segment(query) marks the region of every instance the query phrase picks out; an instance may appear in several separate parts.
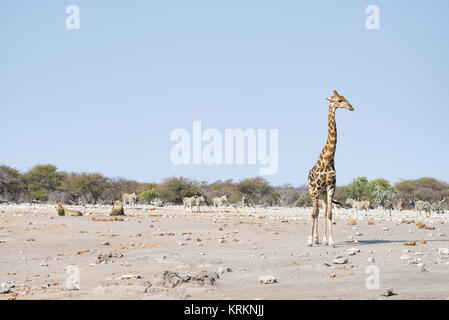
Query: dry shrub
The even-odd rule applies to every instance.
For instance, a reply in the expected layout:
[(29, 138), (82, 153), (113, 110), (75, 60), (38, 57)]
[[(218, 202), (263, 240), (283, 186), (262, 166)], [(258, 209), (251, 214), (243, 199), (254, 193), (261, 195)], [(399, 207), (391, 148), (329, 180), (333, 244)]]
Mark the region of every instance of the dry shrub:
[(120, 221), (124, 221), (124, 219), (120, 217), (106, 218), (99, 218), (93, 217), (92, 220), (94, 222), (103, 222)]
[(426, 226), (426, 225), (420, 222), (415, 224), (418, 226), (418, 229), (433, 230), (435, 230), (435, 227)]

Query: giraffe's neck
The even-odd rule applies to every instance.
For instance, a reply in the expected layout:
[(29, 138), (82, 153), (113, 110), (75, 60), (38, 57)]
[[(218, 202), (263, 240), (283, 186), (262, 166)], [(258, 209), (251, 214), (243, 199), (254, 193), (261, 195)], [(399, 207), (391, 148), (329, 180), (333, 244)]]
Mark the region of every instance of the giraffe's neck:
[(331, 103), (329, 107), (328, 122), (328, 136), (327, 141), (322, 153), (323, 159), (322, 159), (325, 165), (333, 164), (337, 141), (337, 133), (335, 117), (335, 108), (334, 108)]

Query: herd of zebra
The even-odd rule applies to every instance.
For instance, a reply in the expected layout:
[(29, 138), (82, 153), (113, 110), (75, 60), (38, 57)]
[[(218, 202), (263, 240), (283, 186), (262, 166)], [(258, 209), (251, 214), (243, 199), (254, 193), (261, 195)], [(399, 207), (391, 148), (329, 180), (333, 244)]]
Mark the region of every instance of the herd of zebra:
[[(408, 207), (414, 209), (420, 213), (424, 213), (428, 215), (432, 212), (440, 214), (444, 213), (445, 211), (444, 203), (446, 199), (434, 204), (426, 201), (410, 199)], [(334, 201), (336, 206), (342, 208), (353, 208), (357, 211), (362, 210), (376, 209), (369, 201), (358, 201), (347, 197), (345, 204)], [(201, 196), (195, 195), (190, 197), (184, 197), (182, 201), (185, 213), (188, 207), (192, 213), (193, 211), (192, 207), (195, 206), (198, 213), (202, 203), (206, 202), (206, 197), (202, 195)], [(380, 202), (377, 208), (379, 209), (388, 210), (391, 216), (391, 211), (400, 211), (405, 210), (404, 201), (401, 199), (395, 202), (385, 200)], [(216, 213), (222, 205), (227, 204), (228, 200), (226, 195), (219, 197), (212, 198), (212, 203)], [(134, 193), (130, 194), (124, 193), (122, 197), (124, 204), (136, 205), (137, 201), (137, 195)], [(248, 204), (245, 195), (243, 195), (241, 203), (243, 210)], [(325, 209), (326, 207), (324, 200), (320, 200), (319, 205), (321, 209)]]
[[(189, 197), (184, 197), (183, 200), (184, 212), (186, 212), (187, 208), (188, 207), (189, 207), (191, 212), (193, 212), (192, 207), (194, 204), (197, 208), (197, 212), (199, 212), (201, 203), (202, 203), (206, 200), (204, 196), (203, 195), (199, 196), (195, 196)], [(212, 199), (212, 202), (215, 209), (215, 212), (218, 212), (218, 208), (222, 206), (224, 204), (228, 202), (227, 196), (225, 195), (221, 197), (216, 197)], [(243, 204), (243, 199), (242, 202)]]
[[(437, 203), (433, 204), (429, 202), (421, 200), (415, 201), (414, 199), (410, 199), (409, 207), (421, 213), (423, 212), (429, 215), (433, 212), (440, 214), (444, 213), (445, 211), (444, 203), (446, 199), (444, 199)], [(397, 211), (401, 211), (405, 209), (403, 200), (401, 199), (396, 202), (386, 200), (380, 202), (378, 208), (381, 209), (387, 210), (391, 213), (392, 210)], [(356, 211), (361, 210), (375, 209), (374, 208), (369, 201), (357, 201), (348, 197), (344, 205), (347, 207), (354, 208)], [(320, 207), (325, 208), (325, 204), (323, 200), (320, 200)], [(339, 202), (338, 205), (342, 206)]]

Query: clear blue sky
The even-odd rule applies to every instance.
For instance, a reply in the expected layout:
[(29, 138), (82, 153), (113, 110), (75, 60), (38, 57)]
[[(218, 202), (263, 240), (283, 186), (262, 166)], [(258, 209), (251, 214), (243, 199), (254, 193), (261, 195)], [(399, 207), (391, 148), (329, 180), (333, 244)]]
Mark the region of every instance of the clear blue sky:
[[(307, 182), (308, 171), (314, 164), (326, 140), (328, 103), (324, 100), (335, 88), (352, 103), (356, 111), (337, 110), (338, 144), (336, 154), (337, 185), (347, 184), (356, 176), (384, 177), (393, 182), (403, 179), (430, 176), (449, 181), (449, 75), (449, 1), (307, 1), (266, 1), (256, 0), (196, 1), (35, 1), (1, 0), (0, 5), (0, 119), (1, 131), (0, 162), (24, 171), (39, 163), (52, 163), (62, 170), (96, 172), (112, 177), (122, 176), (140, 181), (160, 181), (165, 177), (180, 175), (207, 181), (252, 177), (258, 174), (259, 165), (193, 165), (175, 166), (170, 161), (170, 132), (177, 127), (192, 130), (192, 120), (201, 120), (204, 128), (273, 128), (279, 130), (279, 169), (276, 175), (266, 177), (271, 183), (300, 185)], [(80, 7), (80, 30), (68, 30), (65, 26), (65, 7), (71, 3)], [(370, 3), (380, 7), (380, 30), (365, 29), (366, 8)]]

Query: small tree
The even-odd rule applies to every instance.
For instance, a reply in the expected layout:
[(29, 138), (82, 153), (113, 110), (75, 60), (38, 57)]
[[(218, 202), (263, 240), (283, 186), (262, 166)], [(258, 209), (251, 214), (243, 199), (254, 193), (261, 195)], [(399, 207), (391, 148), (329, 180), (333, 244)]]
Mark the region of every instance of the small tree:
[(238, 191), (239, 191), (247, 197), (247, 199), (252, 200), (258, 204), (262, 204), (263, 199), (268, 195), (274, 191), (274, 188), (270, 185), (266, 179), (258, 177), (255, 178), (245, 179), (239, 182), (237, 186)]
[(84, 202), (91, 202), (96, 203), (106, 195), (104, 194), (109, 194), (112, 187), (112, 185), (107, 178), (98, 173), (83, 173), (79, 174), (75, 173), (65, 174), (63, 183), (61, 185), (60, 189), (64, 191), (68, 192), (80, 199)]
[(351, 198), (355, 200), (361, 201), (362, 200), (369, 200), (370, 198), (369, 185), (368, 179), (365, 177), (357, 177), (359, 178), (354, 178), (352, 182), (345, 187), (344, 192), (345, 198)]
[(37, 165), (24, 174), (24, 180), (26, 184), (26, 187), (33, 199), (40, 200), (46, 200), (49, 194), (57, 189), (61, 184), (64, 178), (63, 174), (57, 171), (57, 167), (48, 163), (47, 165)]
[(18, 170), (12, 168), (5, 165), (0, 165), (0, 196), (9, 201), (18, 201), (22, 192), (24, 191), (24, 186), (23, 181), (21, 175)]
[(198, 183), (190, 179), (182, 177), (178, 178), (174, 177), (166, 179), (159, 185), (158, 190), (159, 197), (165, 202), (178, 203), (182, 203), (182, 198), (192, 196), (201, 193), (201, 188)]
[(150, 189), (139, 193), (138, 197), (147, 203), (147, 204), (152, 202), (151, 201), (158, 197), (158, 192), (156, 188), (154, 187)]
[(379, 178), (381, 179), (376, 179), (369, 182), (369, 200), (372, 204), (377, 205), (384, 203), (387, 201), (394, 202), (396, 198), (396, 192), (395, 190), (386, 179)]

